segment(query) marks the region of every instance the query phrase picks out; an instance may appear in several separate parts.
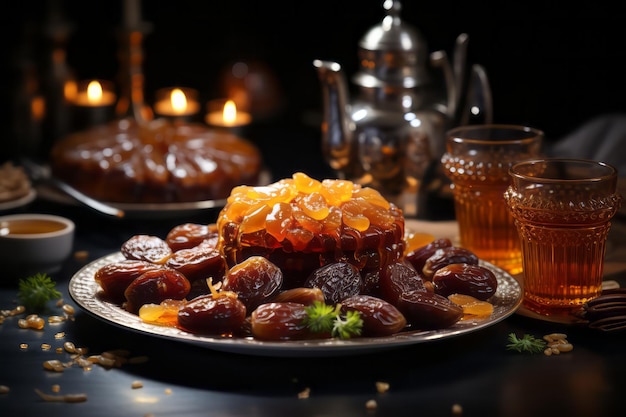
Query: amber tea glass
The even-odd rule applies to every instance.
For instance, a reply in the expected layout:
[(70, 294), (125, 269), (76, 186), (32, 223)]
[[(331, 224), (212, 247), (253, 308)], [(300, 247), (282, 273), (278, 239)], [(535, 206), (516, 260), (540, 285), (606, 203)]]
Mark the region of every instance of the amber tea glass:
[(475, 253), (478, 257), (495, 265), (514, 275), (522, 273), (522, 259), (519, 238), (503, 195), (512, 181), (508, 171), (515, 162), (540, 157), (544, 133), (540, 130), (525, 126), (489, 124), (491, 125), (471, 125), (454, 128), (447, 133), (446, 151), (442, 158), (444, 172), (452, 182), (455, 207), (455, 216), (458, 223), (460, 244)]
[(537, 313), (548, 316), (566, 315), (580, 308), (582, 304), (600, 295), (601, 291), (606, 242), (612, 219), (621, 205), (621, 197), (616, 191), (618, 174), (616, 168), (601, 162), (577, 159), (544, 159), (520, 162), (511, 168), (512, 184), (505, 193), (505, 199), (514, 219), (521, 239), (524, 274), (523, 280), (524, 294), (524, 306)]

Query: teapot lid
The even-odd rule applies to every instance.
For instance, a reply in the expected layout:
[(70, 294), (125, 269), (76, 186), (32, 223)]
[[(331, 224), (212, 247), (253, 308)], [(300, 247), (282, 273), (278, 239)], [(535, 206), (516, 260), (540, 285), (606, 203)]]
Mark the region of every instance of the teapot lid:
[(403, 22), (400, 17), (401, 5), (398, 0), (385, 0), (383, 6), (387, 13), (381, 23), (371, 28), (360, 41), (358, 53), (361, 71), (355, 75), (353, 80), (355, 84), (367, 87), (379, 87), (390, 86), (410, 88), (426, 83), (428, 79), (428, 73), (426, 67), (428, 54), (427, 45), (420, 32), (415, 28)]

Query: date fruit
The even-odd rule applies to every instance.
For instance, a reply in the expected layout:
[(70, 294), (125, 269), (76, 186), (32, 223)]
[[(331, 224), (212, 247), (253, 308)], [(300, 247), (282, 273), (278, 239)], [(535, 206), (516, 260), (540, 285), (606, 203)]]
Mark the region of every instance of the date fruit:
[(264, 340), (298, 340), (310, 337), (310, 332), (305, 323), (305, 318), (307, 317), (306, 306), (300, 303), (286, 302), (272, 302), (259, 305), (252, 313), (250, 319), (251, 329), (252, 335), (256, 338)]
[(259, 305), (279, 292), (283, 282), (282, 270), (263, 256), (252, 256), (237, 264), (230, 269), (226, 274), (222, 282), (222, 290), (231, 291), (236, 293), (241, 301), (245, 304), (248, 311), (252, 311)]
[(424, 276), (427, 280), (431, 280), (436, 271), (446, 265), (459, 263), (472, 264), (478, 264), (479, 262), (478, 256), (468, 249), (459, 247), (452, 246), (449, 247), (437, 249), (433, 255), (427, 259), (422, 270)]
[(146, 272), (131, 282), (124, 293), (126, 300), (124, 306), (127, 311), (137, 314), (141, 306), (145, 304), (158, 304), (167, 299), (182, 300), (188, 295), (191, 286), (189, 281), (184, 275), (177, 271), (170, 269), (163, 268)]
[(179, 250), (173, 253), (165, 264), (165, 266), (183, 273), (191, 282), (200, 279), (212, 278), (214, 283), (222, 280), (226, 269), (226, 265), (224, 260), (218, 249), (205, 244), (201, 244), (192, 248)]
[(406, 318), (395, 306), (388, 302), (377, 297), (362, 294), (349, 297), (345, 299), (341, 302), (341, 309), (343, 313), (351, 310), (360, 312), (360, 316), (363, 321), (362, 336), (371, 336), (371, 337), (392, 335), (403, 330), (407, 323)]
[(427, 259), (433, 255), (436, 251), (438, 249), (444, 248), (453, 246), (451, 240), (447, 238), (441, 238), (432, 241), (426, 245), (420, 247), (409, 252), (405, 256), (405, 260), (409, 262), (415, 269), (417, 271), (421, 273), (425, 264)]
[(156, 270), (163, 269), (163, 266), (140, 260), (130, 260), (126, 259), (121, 261), (108, 264), (98, 269), (94, 275), (94, 279), (101, 287), (105, 296), (112, 302), (117, 303), (122, 303), (125, 299), (124, 293), (128, 286), (137, 278), (146, 272)]
[(397, 262), (389, 265), (381, 272), (379, 280), (379, 290), (382, 298), (391, 303), (395, 304), (401, 294), (411, 291), (419, 291), (426, 292), (427, 290), (423, 280), (419, 274), (410, 266), (401, 262)]
[(299, 287), (282, 291), (272, 298), (271, 302), (294, 302), (306, 305), (311, 305), (316, 301), (321, 303), (325, 302), (324, 295), (320, 288), (309, 288)]
[(320, 288), (324, 295), (326, 304), (337, 304), (347, 297), (361, 293), (363, 288), (363, 283), (359, 269), (355, 266), (347, 262), (337, 262), (325, 265), (313, 271), (304, 283), (304, 287), (313, 288)]
[(446, 328), (455, 324), (463, 315), (463, 311), (462, 307), (453, 303), (447, 298), (435, 293), (429, 292), (411, 291), (401, 295), (398, 300), (396, 306), (406, 319), (412, 328), (425, 330)]
[(157, 236), (145, 235), (135, 235), (122, 244), (121, 251), (125, 258), (128, 259), (142, 260), (158, 264), (164, 264), (173, 253), (171, 249), (165, 241)]
[(494, 273), (489, 269), (481, 265), (465, 264), (451, 264), (438, 269), (435, 273), (432, 280), (435, 292), (440, 295), (447, 297), (452, 294), (458, 293), (468, 295), (483, 301), (486, 300), (495, 294), (497, 287), (497, 279)]
[(213, 247), (216, 246), (218, 234), (215, 225), (211, 225), (191, 223), (185, 223), (174, 227), (170, 230), (165, 239), (169, 247), (175, 252), (182, 249), (189, 249), (197, 246), (207, 240), (212, 241), (214, 240)]
[(185, 304), (178, 312), (178, 323), (180, 327), (191, 332), (220, 335), (236, 333), (242, 329), (246, 319), (247, 311), (245, 306), (233, 292), (222, 292), (215, 294), (208, 294), (197, 297)]

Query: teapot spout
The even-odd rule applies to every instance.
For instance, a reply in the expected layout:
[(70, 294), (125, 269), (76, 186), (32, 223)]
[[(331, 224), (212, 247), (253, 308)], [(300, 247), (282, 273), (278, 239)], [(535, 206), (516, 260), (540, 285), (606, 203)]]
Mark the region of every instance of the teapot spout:
[(317, 71), (322, 90), (323, 117), (321, 127), (322, 136), (321, 141), (323, 154), (331, 168), (345, 178), (355, 178), (359, 176), (358, 161), (354, 156), (356, 151), (354, 143), (352, 122), (348, 105), (348, 90), (346, 78), (340, 64), (330, 61), (314, 60), (313, 64)]

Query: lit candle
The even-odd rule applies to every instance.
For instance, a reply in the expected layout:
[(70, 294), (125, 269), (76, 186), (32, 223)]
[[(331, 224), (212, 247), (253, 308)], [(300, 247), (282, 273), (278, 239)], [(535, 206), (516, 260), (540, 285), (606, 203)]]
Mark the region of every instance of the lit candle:
[(195, 91), (191, 89), (175, 88), (168, 88), (166, 89), (162, 89), (157, 92), (157, 100), (154, 106), (155, 113), (162, 116), (179, 117), (191, 116), (198, 113), (200, 107), (199, 103), (196, 99), (196, 95)]
[(251, 115), (246, 112), (238, 110), (234, 101), (232, 100), (215, 100), (209, 103), (209, 110), (206, 116), (206, 123), (213, 126), (228, 127), (237, 127), (246, 125), (251, 122)]
[[(116, 100), (116, 95), (108, 82), (104, 81), (93, 80), (86, 83), (84, 82), (79, 85), (77, 90), (75, 93), (74, 104), (78, 106), (93, 107), (97, 107), (110, 106), (114, 104)], [(68, 96), (68, 90), (64, 93)]]
[(114, 108), (117, 99), (112, 82), (101, 80), (92, 80), (90, 81), (82, 81), (77, 84), (73, 83), (66, 83), (64, 90), (64, 94), (67, 100), (71, 102), (74, 106), (74, 124), (75, 129), (82, 129), (106, 123), (110, 121), (114, 118), (115, 112)]

